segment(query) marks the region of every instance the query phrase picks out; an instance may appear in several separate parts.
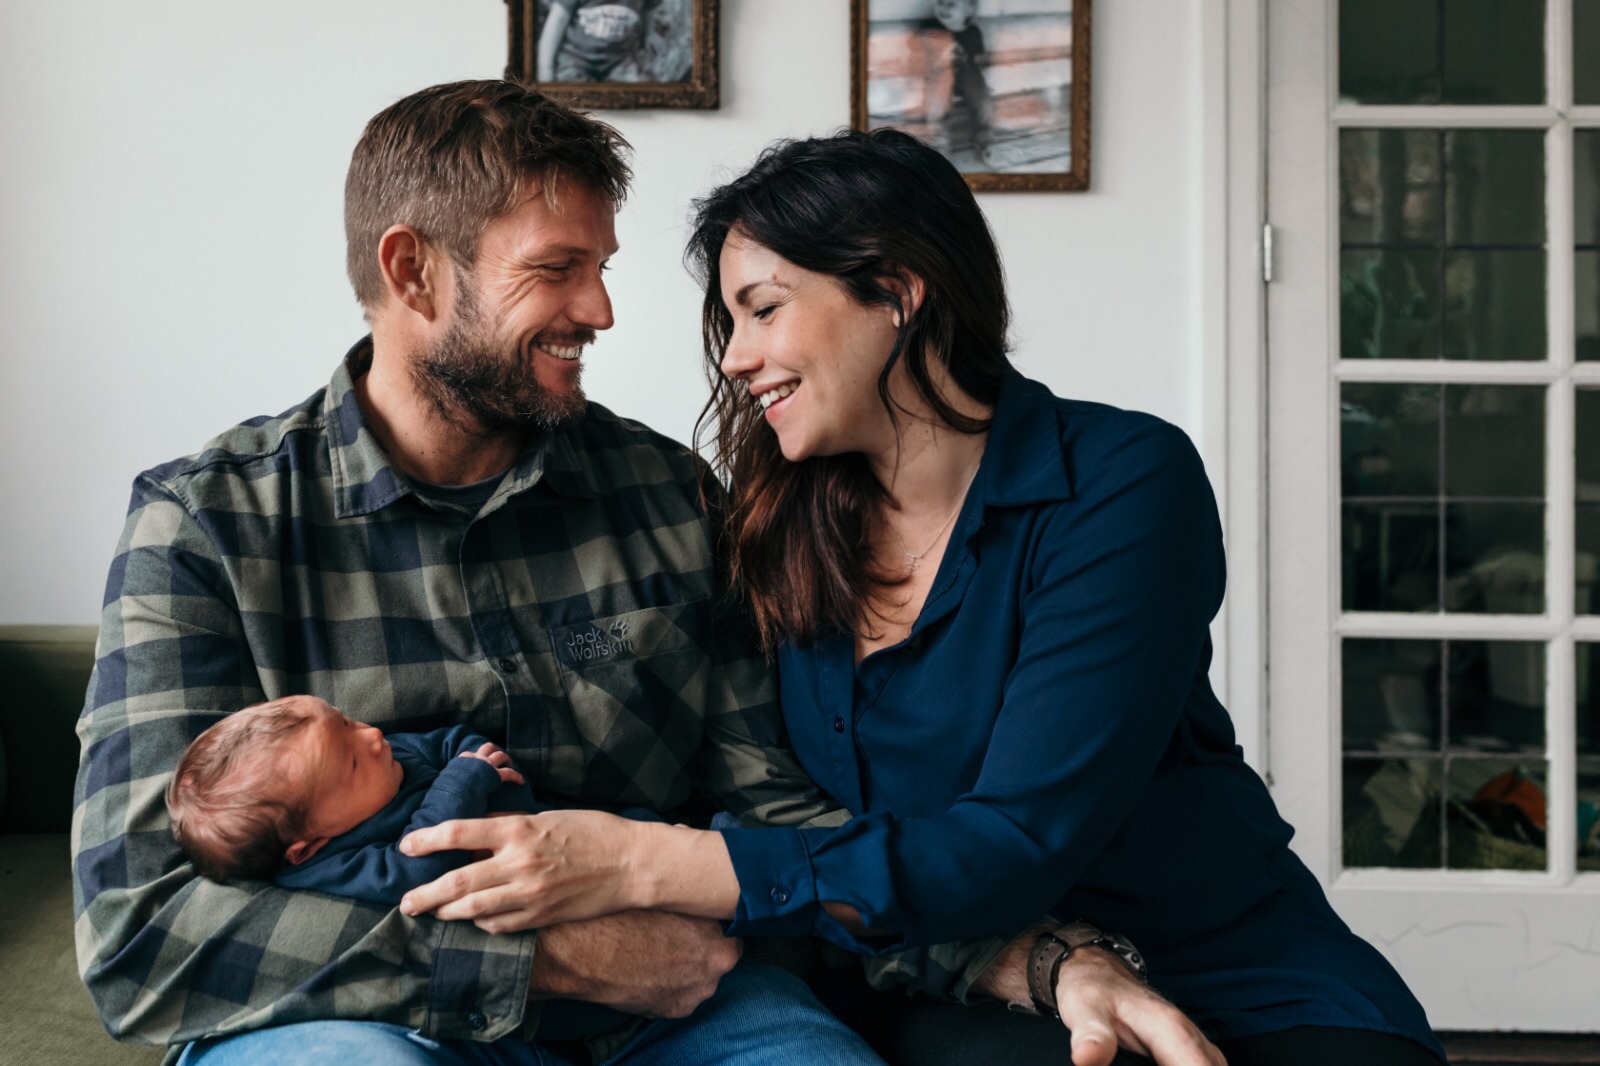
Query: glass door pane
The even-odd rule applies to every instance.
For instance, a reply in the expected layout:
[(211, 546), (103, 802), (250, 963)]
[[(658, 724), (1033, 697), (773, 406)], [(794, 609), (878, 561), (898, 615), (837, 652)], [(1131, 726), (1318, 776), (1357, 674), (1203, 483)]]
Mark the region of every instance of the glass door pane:
[(1537, 104), (1544, 100), (1544, 50), (1545, 0), (1344, 0), (1339, 9), (1339, 95), (1347, 102), (1366, 104)]
[(1580, 615), (1600, 614), (1600, 599), (1596, 587), (1597, 570), (1600, 566), (1600, 389), (1577, 389), (1575, 397), (1576, 440), (1575, 489), (1575, 610)]
[[(1600, 360), (1600, 130), (1582, 129), (1574, 131), (1575, 188), (1574, 198), (1576, 297), (1576, 358), (1581, 361)], [(1600, 36), (1600, 23), (1594, 28)]]
[(1348, 639), (1343, 642), (1343, 862), (1346, 867), (1540, 870), (1546, 867), (1544, 792), (1547, 769), (1544, 726), (1545, 647), (1536, 642)]
[(1573, 0), (1574, 102), (1580, 105), (1600, 105), (1600, 0)]
[(1533, 386), (1344, 383), (1340, 392), (1343, 610), (1352, 611), (1446, 611), (1459, 613), (1538, 614), (1544, 611), (1545, 388)]
[(1341, 358), (1350, 359), (1543, 360), (1546, 355), (1546, 253), (1544, 132), (1537, 130), (1475, 130), (1343, 129), (1339, 139)]
[(1578, 866), (1580, 870), (1600, 871), (1600, 644), (1580, 642), (1576, 646), (1577, 780), (1578, 810), (1577, 814)]

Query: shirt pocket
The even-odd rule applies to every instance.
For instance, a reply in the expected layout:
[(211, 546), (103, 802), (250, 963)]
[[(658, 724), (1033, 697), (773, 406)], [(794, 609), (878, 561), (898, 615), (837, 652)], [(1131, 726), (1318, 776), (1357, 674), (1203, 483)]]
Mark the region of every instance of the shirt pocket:
[(581, 795), (594, 803), (642, 804), (661, 811), (686, 801), (690, 792), (688, 771), (702, 741), (702, 716), (711, 666), (710, 629), (711, 601), (699, 600), (670, 606), (646, 608), (549, 628), (549, 636), (572, 714), (573, 737), (552, 739), (576, 744), (583, 752)]

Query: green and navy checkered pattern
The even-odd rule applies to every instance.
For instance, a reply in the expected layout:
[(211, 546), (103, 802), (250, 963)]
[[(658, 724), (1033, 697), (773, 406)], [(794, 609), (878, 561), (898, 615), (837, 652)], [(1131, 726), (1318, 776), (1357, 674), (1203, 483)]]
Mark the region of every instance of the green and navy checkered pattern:
[[(700, 489), (719, 490), (688, 450), (595, 404), (575, 426), (535, 437), (476, 517), (430, 501), (389, 460), (365, 423), (352, 386), (372, 357), (366, 340), (348, 354), (328, 387), (279, 417), (253, 419), (216, 438), (200, 453), (140, 474), (108, 581), (95, 667), (78, 733), (83, 747), (72, 822), (79, 967), (108, 1028), (116, 1035), (158, 1044), (300, 1020), (346, 1017), (392, 1022), (438, 1038), (488, 1039), (536, 1032), (538, 1007), (525, 1004), (536, 934), (500, 935), (327, 896), (256, 884), (226, 887), (198, 878), (170, 837), (162, 792), (184, 746), (218, 718), (258, 701), (308, 692), (385, 731), (421, 731), (458, 722), (504, 745), (539, 793), (590, 806), (641, 805), (671, 815), (699, 790), (750, 824), (797, 824), (843, 817), (803, 774), (785, 744), (770, 671), (723, 582)], [(948, 993), (965, 989), (962, 966), (999, 945), (955, 946), (874, 963), (885, 978)]]

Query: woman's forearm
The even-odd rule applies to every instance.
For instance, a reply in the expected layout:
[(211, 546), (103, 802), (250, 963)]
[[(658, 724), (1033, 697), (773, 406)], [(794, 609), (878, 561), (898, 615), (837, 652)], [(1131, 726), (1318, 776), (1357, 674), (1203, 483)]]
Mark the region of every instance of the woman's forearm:
[[(629, 857), (630, 879), (639, 889), (634, 904), (638, 909), (661, 910), (726, 921), (734, 919), (741, 891), (724, 839), (720, 833), (652, 823), (639, 823), (640, 833)], [(872, 936), (855, 907), (844, 903), (823, 900), (822, 908), (836, 921), (858, 936)]]
[(640, 909), (662, 910), (726, 921), (735, 917), (739, 896), (739, 886), (729, 854), (720, 833), (657, 823), (637, 823), (635, 838), (626, 858), (626, 874), (635, 891), (633, 902)]

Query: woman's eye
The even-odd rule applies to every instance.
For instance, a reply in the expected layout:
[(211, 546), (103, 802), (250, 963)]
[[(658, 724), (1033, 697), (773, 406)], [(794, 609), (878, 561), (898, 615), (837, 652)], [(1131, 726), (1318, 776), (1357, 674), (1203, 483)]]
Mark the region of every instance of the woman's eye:
[(754, 318), (764, 321), (768, 319), (776, 309), (776, 305), (767, 305), (756, 310), (753, 314)]

